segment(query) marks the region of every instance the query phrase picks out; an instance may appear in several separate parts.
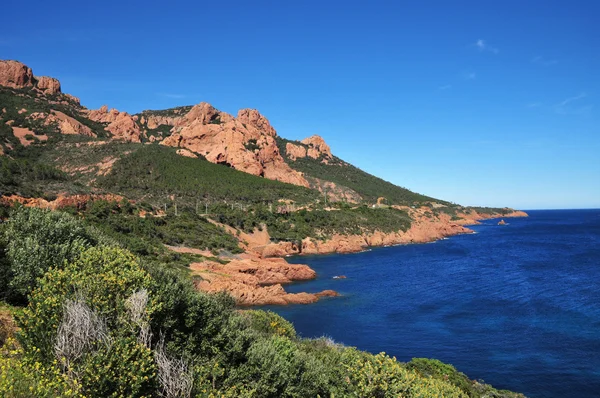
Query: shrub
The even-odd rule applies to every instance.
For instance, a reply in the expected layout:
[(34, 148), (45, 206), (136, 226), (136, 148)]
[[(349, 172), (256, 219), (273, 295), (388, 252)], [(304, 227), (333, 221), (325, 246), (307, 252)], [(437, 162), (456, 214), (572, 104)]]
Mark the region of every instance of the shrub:
[(294, 342), (286, 337), (280, 336), (273, 336), (269, 338), (257, 340), (248, 351), (248, 362), (244, 364), (238, 373), (242, 378), (238, 381), (250, 389), (260, 393), (254, 396), (266, 397), (305, 397), (328, 396), (329, 384), (328, 373), (321, 363), (312, 356), (300, 350)]
[(23, 351), (13, 340), (9, 340), (5, 346), (0, 349), (0, 395), (4, 398), (22, 398), (26, 397), (45, 398), (52, 398), (56, 397), (67, 398), (84, 398), (80, 391), (80, 386), (70, 380), (56, 368), (48, 368), (41, 366), (40, 362), (32, 364), (23, 360)]
[[(84, 296), (86, 302), (95, 313), (106, 320), (109, 328), (122, 327), (126, 326), (125, 310), (125, 301), (132, 293), (145, 288), (149, 289), (152, 284), (151, 278), (140, 266), (135, 257), (125, 250), (117, 248), (91, 248), (82, 252), (78, 259), (62, 269), (52, 269), (40, 281), (40, 286), (31, 295), (29, 305), (17, 319), (22, 331), (19, 335), (19, 339), (26, 352), (47, 363), (52, 360), (54, 352), (54, 340), (62, 318), (64, 305), (67, 299), (76, 299), (78, 294)], [(150, 301), (148, 308), (148, 315), (156, 310), (156, 302)]]
[(249, 319), (251, 327), (255, 330), (270, 335), (284, 336), (292, 339), (296, 337), (296, 332), (292, 324), (279, 315), (271, 311), (255, 310), (244, 311), (244, 315)]
[(207, 294), (196, 291), (191, 280), (174, 271), (161, 266), (147, 264), (147, 268), (156, 282), (150, 295), (159, 298), (159, 305), (151, 320), (151, 329), (157, 331), (161, 331), (165, 337), (165, 343), (169, 352), (179, 357), (194, 361), (213, 359), (224, 366), (236, 366), (245, 361), (246, 352), (254, 338), (253, 333), (247, 326), (247, 322), (234, 311), (235, 303), (231, 296), (224, 294)]
[(82, 250), (96, 243), (96, 239), (88, 232), (81, 222), (68, 214), (33, 208), (17, 207), (13, 211), (5, 226), (4, 237), (7, 242), (6, 254), (9, 267), (4, 276), (8, 282), (9, 294), (19, 301), (23, 302), (29, 292), (37, 286), (37, 279), (52, 267), (62, 267), (65, 262), (74, 260)]
[(82, 372), (81, 382), (82, 388), (86, 395), (93, 397), (128, 397), (132, 398), (153, 397), (157, 389), (157, 382), (156, 377), (157, 371), (152, 352), (149, 348), (138, 343), (134, 337), (119, 337), (110, 348), (104, 347), (92, 354), (86, 360)]
[(383, 353), (375, 355), (360, 352), (354, 349), (345, 349), (341, 365), (347, 370), (347, 393), (362, 397), (396, 397), (400, 396), (420, 398), (435, 396), (467, 398), (467, 396), (458, 388), (443, 381), (431, 378), (421, 377), (417, 372), (404, 368), (395, 358), (391, 358)]
[(407, 368), (417, 371), (420, 374), (425, 377), (432, 377), (438, 379), (443, 379), (448, 381), (459, 388), (467, 394), (472, 390), (471, 386), (471, 382), (466, 375), (456, 370), (452, 365), (446, 364), (436, 359), (420, 358), (414, 358), (407, 364)]

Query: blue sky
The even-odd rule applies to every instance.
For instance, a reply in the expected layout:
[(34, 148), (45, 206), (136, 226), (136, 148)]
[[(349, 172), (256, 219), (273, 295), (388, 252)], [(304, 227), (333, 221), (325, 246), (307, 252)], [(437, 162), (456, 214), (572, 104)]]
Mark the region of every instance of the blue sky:
[(509, 206), (526, 209), (600, 207), (600, 24), (600, 2), (590, 1), (288, 1), (136, 2), (71, 2), (3, 1), (3, 19), (0, 29), (0, 59), (16, 59), (32, 67), (35, 74), (58, 77), (65, 92), (78, 96), (86, 107), (96, 108), (104, 104), (133, 113), (146, 109), (157, 109), (205, 101), (226, 112), (235, 114), (239, 108), (256, 108), (266, 115), (282, 137), (298, 140), (316, 133), (324, 137), (336, 155), (375, 175), (418, 192), (467, 205)]

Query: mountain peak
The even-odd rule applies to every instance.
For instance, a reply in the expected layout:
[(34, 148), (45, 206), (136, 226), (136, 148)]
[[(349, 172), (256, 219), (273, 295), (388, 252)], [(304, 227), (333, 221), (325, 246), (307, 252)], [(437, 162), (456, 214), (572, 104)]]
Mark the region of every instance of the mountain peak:
[(31, 68), (24, 64), (18, 61), (8, 60), (0, 60), (0, 85), (16, 89), (28, 87), (35, 87), (47, 94), (57, 94), (61, 93), (61, 88), (60, 83), (57, 79), (45, 76), (37, 77), (34, 76)]
[(258, 110), (246, 108), (239, 110), (237, 118), (240, 122), (245, 124), (254, 127), (263, 133), (269, 136), (276, 136), (277, 134), (274, 128), (270, 124), (267, 118), (262, 115)]

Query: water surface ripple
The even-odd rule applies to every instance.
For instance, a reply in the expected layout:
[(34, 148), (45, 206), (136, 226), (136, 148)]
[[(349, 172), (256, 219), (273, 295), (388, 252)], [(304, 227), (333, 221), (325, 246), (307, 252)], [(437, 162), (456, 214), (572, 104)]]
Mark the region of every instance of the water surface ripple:
[[(557, 210), (553, 211), (529, 211), (529, 218), (507, 220), (509, 225), (499, 227), (494, 219), (473, 228), (477, 234), (458, 236), (428, 244), (378, 248), (362, 253), (346, 255), (308, 256), (290, 258), (291, 262), (308, 264), (318, 272), (317, 280), (288, 286), (289, 291), (318, 291), (332, 288), (344, 296), (305, 306), (269, 307), (293, 322), (298, 332), (305, 337), (329, 336), (337, 341), (375, 353), (384, 351), (405, 362), (414, 357), (432, 357), (452, 364), (472, 378), (481, 379), (498, 387), (522, 392), (531, 397), (600, 397), (600, 210)], [(345, 275), (348, 279), (331, 279), (336, 275)]]

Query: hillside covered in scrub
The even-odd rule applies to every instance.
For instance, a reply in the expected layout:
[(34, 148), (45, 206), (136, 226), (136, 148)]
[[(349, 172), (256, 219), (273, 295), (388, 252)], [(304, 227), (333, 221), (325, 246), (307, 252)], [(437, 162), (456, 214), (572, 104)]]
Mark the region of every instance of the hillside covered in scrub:
[[(0, 287), (6, 301), (26, 307), (22, 308), (2, 306), (0, 316), (0, 394), (4, 397), (156, 397), (399, 397), (516, 397), (521, 396), (470, 379), (452, 367), (435, 360), (416, 359), (403, 364), (383, 354), (368, 354), (326, 338), (304, 339), (297, 336), (292, 325), (274, 313), (257, 310), (236, 311), (233, 299), (225, 294), (199, 293), (184, 270), (146, 256), (136, 256), (99, 230), (66, 213), (19, 206), (12, 210), (7, 222), (1, 226)], [(10, 319), (15, 314), (17, 331)]]
[(147, 110), (134, 115), (106, 107), (95, 110), (86, 109), (76, 97), (62, 92), (59, 80), (34, 75), (30, 68), (16, 61), (0, 61), (0, 299), (3, 303), (0, 309), (0, 392), (1, 396), (172, 397), (430, 397), (520, 397), (472, 380), (449, 365), (423, 358), (403, 364), (383, 354), (371, 355), (326, 338), (304, 339), (297, 337), (292, 325), (274, 313), (250, 309), (246, 306), (270, 304), (309, 304), (321, 299), (335, 300), (336, 292), (287, 293), (284, 285), (317, 277), (307, 265), (286, 263), (285, 255), (355, 252), (371, 246), (425, 242), (471, 231), (466, 226), (482, 218), (526, 216), (511, 209), (469, 208), (416, 193), (371, 175), (335, 156), (319, 135), (295, 142), (281, 138), (267, 119), (254, 109), (241, 109), (235, 117), (204, 103), (163, 110)]

